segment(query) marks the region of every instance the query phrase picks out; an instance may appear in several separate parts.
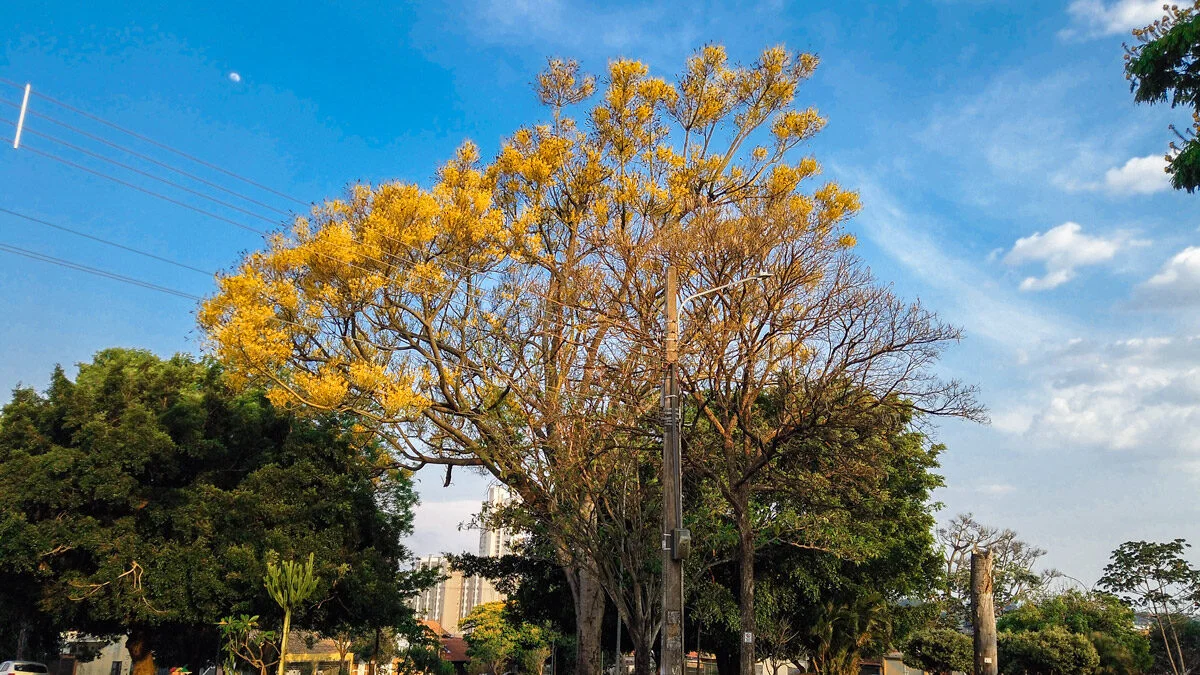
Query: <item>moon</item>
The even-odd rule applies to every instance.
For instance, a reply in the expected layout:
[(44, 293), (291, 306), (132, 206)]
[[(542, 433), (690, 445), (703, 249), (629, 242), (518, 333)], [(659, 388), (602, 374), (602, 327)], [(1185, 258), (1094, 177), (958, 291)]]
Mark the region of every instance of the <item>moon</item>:
[(235, 72), (230, 72), (228, 75), (229, 80), (235, 83), (239, 83), (242, 79), (239, 73)]

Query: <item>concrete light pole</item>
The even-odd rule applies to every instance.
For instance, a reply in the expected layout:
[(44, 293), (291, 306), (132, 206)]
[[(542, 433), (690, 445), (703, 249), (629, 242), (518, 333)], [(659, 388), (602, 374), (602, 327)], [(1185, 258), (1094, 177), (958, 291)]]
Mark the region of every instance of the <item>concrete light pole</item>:
[(683, 675), (684, 662), (683, 637), (683, 562), (690, 550), (691, 542), (690, 532), (683, 528), (681, 462), (680, 404), (678, 374), (679, 308), (696, 299), (746, 283), (767, 278), (773, 275), (764, 273), (741, 279), (694, 294), (679, 302), (676, 271), (668, 264), (666, 272), (666, 337), (665, 341), (666, 371), (663, 387), (664, 446), (663, 451), (663, 530), (662, 538), (664, 582), (660, 675)]

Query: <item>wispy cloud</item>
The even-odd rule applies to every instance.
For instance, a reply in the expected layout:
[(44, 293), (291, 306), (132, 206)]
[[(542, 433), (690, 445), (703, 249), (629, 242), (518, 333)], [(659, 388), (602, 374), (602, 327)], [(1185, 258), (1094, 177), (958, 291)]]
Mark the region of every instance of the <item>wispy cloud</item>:
[(954, 321), (962, 324), (969, 335), (980, 335), (1014, 352), (1045, 340), (1062, 339), (1066, 331), (1071, 331), (1070, 321), (1062, 317), (1048, 318), (1041, 309), (999, 287), (994, 280), (979, 271), (979, 266), (949, 254), (945, 246), (928, 235), (929, 227), (918, 225), (916, 216), (912, 216), (885, 190), (861, 172), (839, 170), (840, 174), (847, 174), (863, 195), (864, 211), (860, 221), (865, 227), (867, 236), (887, 254), (943, 295), (944, 309)]
[(1148, 25), (1162, 15), (1163, 0), (1117, 0), (1113, 2), (1106, 2), (1102, 0), (1075, 0), (1068, 6), (1067, 10), (1073, 24), (1059, 33), (1062, 38), (1097, 37), (1123, 33)]
[(1045, 273), (1041, 276), (1031, 276), (1024, 279), (1019, 286), (1022, 291), (1039, 291), (1053, 289), (1074, 278), (1077, 269), (1084, 266), (1093, 265), (1112, 259), (1123, 244), (1120, 238), (1105, 238), (1084, 234), (1080, 225), (1074, 222), (1066, 222), (1049, 230), (1018, 239), (1011, 250), (1003, 258), (1004, 263), (1011, 266), (1018, 266), (1032, 262), (1044, 264)]

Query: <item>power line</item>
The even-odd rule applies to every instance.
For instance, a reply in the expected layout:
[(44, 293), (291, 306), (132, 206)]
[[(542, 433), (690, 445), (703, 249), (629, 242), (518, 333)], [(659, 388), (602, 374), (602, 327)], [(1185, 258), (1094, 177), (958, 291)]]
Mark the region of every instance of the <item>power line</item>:
[[(44, 133), (29, 129), (28, 133), (42, 138), (97, 159), (114, 165), (159, 182), (176, 188), (230, 209), (273, 224), (277, 222), (273, 219), (213, 197), (170, 180), (160, 177), (126, 164), (75, 145)], [(0, 120), (11, 126), (15, 124), (9, 120)]]
[(52, 228), (92, 240), (110, 246), (194, 272), (210, 277), (216, 276), (214, 272), (209, 271), (128, 246), (34, 217), (1, 207), (0, 212), (4, 213)]
[[(66, 123), (46, 114), (31, 110), (29, 114), (77, 134), (178, 174), (283, 216), (292, 215), (287, 211), (277, 208), (216, 183), (142, 153)], [(0, 98), (0, 103), (15, 108), (20, 109), (19, 104)]]
[[(308, 206), (308, 203), (282, 192), (273, 189), (208, 162), (143, 135), (120, 126), (93, 114), (41, 93), (34, 91), (33, 95), (66, 109), (133, 137), (229, 176), (252, 186), (301, 205)], [(20, 84), (4, 78), (0, 78), (0, 82), (19, 87)]]
[(87, 273), (117, 281), (195, 301), (201, 301), (201, 297), (149, 282), (85, 265), (54, 257), (26, 249), (0, 243), (0, 250), (17, 255)]
[(227, 223), (239, 228), (261, 235), (267, 235), (266, 231), (251, 227), (231, 219), (191, 205), (154, 191), (79, 164), (27, 145), (21, 148), (47, 158), (136, 190), (193, 211)]
[[(24, 148), (47, 158), (106, 179), (248, 231), (265, 236), (269, 233), (175, 199), (38, 149), (25, 145)], [(235, 173), (199, 159), (133, 131), (126, 129), (101, 118), (40, 93), (34, 92), (39, 97), (129, 135), (265, 190), (300, 204), (308, 204), (293, 197), (258, 184)], [(110, 142), (61, 122), (43, 114), (31, 111), (34, 115), (111, 146), (120, 149), (191, 177), (191, 175)], [(555, 300), (526, 286), (520, 290), (550, 303), (569, 309), (579, 309), (560, 300)], [(492, 273), (468, 267), (454, 261), (442, 259), (441, 263), (455, 267), (470, 275), (485, 276)], [(396, 263), (389, 263), (357, 251), (357, 254), (382, 265), (390, 271), (400, 271)], [(385, 234), (379, 233), (385, 239), (406, 247), (415, 252), (422, 253), (421, 248)], [(268, 221), (274, 221), (208, 196), (200, 195), (204, 198)], [(341, 261), (328, 254), (317, 254), (369, 273), (367, 269), (347, 261)], [(487, 297), (480, 292), (462, 291), (465, 295), (483, 300)], [(195, 194), (201, 194), (161, 178), (149, 176)], [(100, 158), (145, 175), (150, 175), (107, 158)], [(0, 82), (19, 87), (18, 83), (0, 77)], [(94, 156), (90, 152), (63, 142), (63, 144)], [(360, 244), (364, 243), (352, 236), (351, 241)], [(43, 133), (31, 132), (43, 137), (50, 138)], [(225, 190), (250, 201), (240, 194)], [(453, 306), (450, 298), (444, 297), (446, 301)], [(0, 100), (11, 106), (11, 102)], [(225, 189), (215, 185), (219, 189)]]

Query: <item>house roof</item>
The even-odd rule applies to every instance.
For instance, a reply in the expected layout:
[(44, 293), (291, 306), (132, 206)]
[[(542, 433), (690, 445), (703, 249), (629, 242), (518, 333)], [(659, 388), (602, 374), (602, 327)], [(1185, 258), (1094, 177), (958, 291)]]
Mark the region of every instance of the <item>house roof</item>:
[(442, 659), (454, 663), (464, 663), (470, 661), (470, 657), (467, 654), (467, 644), (464, 638), (449, 636), (442, 639)]
[(421, 620), (419, 623), (440, 637), (447, 637), (453, 634), (444, 629), (439, 622), (431, 620)]

